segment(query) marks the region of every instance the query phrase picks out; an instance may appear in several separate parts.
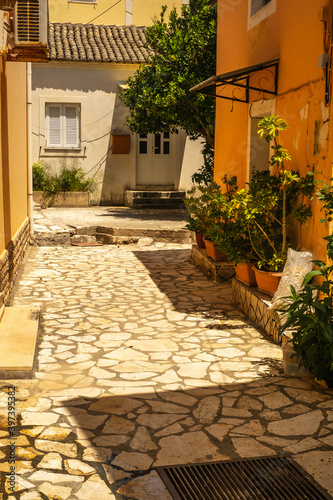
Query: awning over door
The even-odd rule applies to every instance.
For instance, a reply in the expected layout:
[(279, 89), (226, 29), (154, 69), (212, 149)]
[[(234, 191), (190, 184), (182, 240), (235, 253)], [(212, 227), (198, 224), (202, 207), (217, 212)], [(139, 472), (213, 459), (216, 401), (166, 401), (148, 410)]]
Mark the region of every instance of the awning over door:
[(278, 70), (279, 58), (269, 61), (211, 77), (203, 82), (190, 89), (190, 92), (204, 94), (235, 101), (248, 103), (250, 96), (250, 90), (263, 95), (267, 94), (273, 96), (277, 95), (278, 83)]

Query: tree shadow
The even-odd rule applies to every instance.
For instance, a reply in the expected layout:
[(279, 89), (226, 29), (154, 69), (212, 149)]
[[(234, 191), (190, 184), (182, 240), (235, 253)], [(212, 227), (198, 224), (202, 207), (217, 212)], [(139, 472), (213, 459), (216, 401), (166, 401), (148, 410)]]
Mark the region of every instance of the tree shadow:
[(149, 273), (150, 277), (161, 292), (166, 295), (171, 302), (175, 310), (182, 313), (192, 314), (197, 312), (206, 317), (221, 317), (221, 312), (230, 311), (231, 288), (229, 283), (216, 282), (207, 280), (206, 276), (196, 266), (189, 262), (190, 253), (190, 249), (179, 250), (177, 249), (168, 250), (160, 249), (162, 250), (154, 249), (154, 252), (142, 250), (134, 250), (134, 254), (146, 268)]
[[(286, 407), (298, 402), (298, 394), (292, 389), (305, 383), (280, 376), (266, 375), (258, 374), (256, 380), (239, 383), (233, 382), (201, 386), (198, 379), (198, 387), (189, 387), (172, 390), (160, 390), (153, 386), (131, 387), (130, 383), (119, 385), (110, 383), (108, 392), (114, 393), (91, 398), (84, 395), (85, 391), (76, 391), (83, 395), (69, 399), (59, 399), (57, 403), (61, 414), (61, 424), (70, 425), (75, 431), (64, 440), (76, 444), (78, 459), (92, 466), (98, 475), (108, 486), (119, 500), (131, 498), (156, 498), (149, 488), (162, 488), (160, 479), (152, 471), (158, 466), (167, 466), (263, 456), (270, 456), (282, 453), (290, 453), (289, 448), (302, 440), (302, 429), (287, 438), (282, 439), (280, 444), (278, 425), (282, 420), (291, 416), (283, 413)], [(315, 402), (302, 402), (304, 412), (318, 409), (319, 404), (332, 397), (332, 391), (316, 388), (319, 399)], [(269, 395), (277, 395), (286, 399), (281, 408), (271, 409)], [(141, 496), (131, 496), (131, 482), (140, 479), (135, 483)], [(321, 431), (327, 423), (325, 417), (312, 437), (320, 436)], [(312, 386), (309, 382), (307, 390)]]

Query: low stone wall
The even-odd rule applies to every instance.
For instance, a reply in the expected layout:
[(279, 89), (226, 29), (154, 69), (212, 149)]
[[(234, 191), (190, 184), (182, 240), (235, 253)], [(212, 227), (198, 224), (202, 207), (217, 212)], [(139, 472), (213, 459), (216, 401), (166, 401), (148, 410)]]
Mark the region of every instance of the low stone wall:
[(248, 287), (234, 278), (232, 281), (232, 298), (238, 305), (242, 311), (262, 329), (273, 341), (279, 345), (281, 345), (281, 337), (280, 333), (281, 329), (281, 319), (279, 314), (274, 310), (270, 309), (271, 302), (268, 298), (268, 296), (260, 292), (254, 287)]
[(207, 251), (203, 249), (199, 249), (197, 245), (192, 245), (192, 249), (190, 257), (190, 261), (194, 263), (197, 267), (201, 269), (204, 274), (209, 278), (215, 281), (229, 281), (235, 274), (235, 269), (234, 264), (227, 262), (217, 262), (212, 259), (207, 255)]
[(58, 206), (65, 207), (90, 207), (90, 192), (60, 192), (54, 195), (50, 195), (42, 191), (34, 191), (33, 196), (33, 200), (37, 203), (44, 207), (54, 207)]
[(192, 249), (190, 259), (207, 277), (215, 281), (231, 281), (232, 287), (232, 299), (247, 316), (256, 323), (256, 325), (264, 331), (271, 339), (276, 344), (281, 345), (283, 339), (281, 337), (281, 314), (270, 308), (271, 302), (269, 297), (263, 293), (258, 291), (256, 287), (249, 287), (238, 281), (235, 277), (234, 265), (227, 262), (216, 262), (208, 256), (206, 250), (199, 249), (197, 245), (192, 245)]
[(30, 219), (27, 217), (24, 222), (14, 236), (12, 240), (0, 256), (0, 318), (2, 316), (5, 304), (8, 298), (13, 282), (16, 273), (19, 265), (24, 255), (29, 240), (30, 232)]

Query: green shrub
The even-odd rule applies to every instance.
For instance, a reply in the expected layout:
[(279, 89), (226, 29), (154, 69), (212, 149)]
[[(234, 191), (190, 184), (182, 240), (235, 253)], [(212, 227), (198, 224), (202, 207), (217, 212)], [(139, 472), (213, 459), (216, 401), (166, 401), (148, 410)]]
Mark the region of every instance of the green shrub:
[[(314, 260), (313, 262), (320, 269), (309, 272), (304, 280), (302, 289), (297, 292), (291, 285), (291, 304), (287, 305), (285, 309), (287, 320), (282, 328), (282, 332), (291, 329), (292, 333), (292, 344), (295, 354), (300, 359), (300, 364), (310, 371), (316, 379), (326, 381), (329, 387), (333, 387), (333, 299), (332, 295), (333, 285), (333, 266), (329, 266), (322, 261)], [(326, 237), (327, 242), (327, 254), (330, 262), (333, 256), (333, 235)], [(310, 282), (315, 275), (321, 278), (320, 284)]]
[(85, 178), (85, 172), (80, 168), (70, 168), (64, 167), (61, 172), (59, 176), (59, 183), (62, 191), (88, 191), (92, 188), (94, 181), (90, 178)]
[(52, 175), (49, 171), (45, 171), (44, 165), (40, 162), (35, 162), (32, 167), (33, 173), (33, 189), (46, 192), (51, 195), (54, 195), (60, 192), (77, 191), (92, 191), (94, 186), (94, 180), (91, 178), (85, 178), (85, 173), (81, 168), (73, 167), (69, 168), (63, 165), (59, 175)]
[(35, 162), (32, 167), (33, 179), (33, 190), (36, 191), (44, 191), (47, 181), (47, 177), (42, 162)]

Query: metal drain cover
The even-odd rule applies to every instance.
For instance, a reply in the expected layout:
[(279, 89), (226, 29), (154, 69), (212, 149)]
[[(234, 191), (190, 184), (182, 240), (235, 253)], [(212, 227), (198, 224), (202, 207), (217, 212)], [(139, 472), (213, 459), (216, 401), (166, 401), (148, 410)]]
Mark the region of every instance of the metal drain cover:
[(169, 467), (157, 467), (156, 469), (168, 489), (174, 500), (308, 500), (333, 499), (290, 457), (283, 456), (281, 457), (269, 457), (253, 459), (235, 460)]

